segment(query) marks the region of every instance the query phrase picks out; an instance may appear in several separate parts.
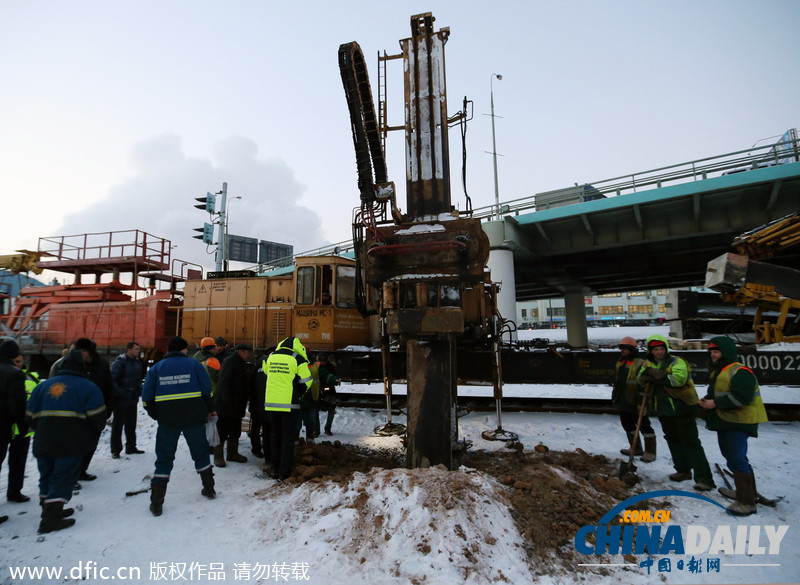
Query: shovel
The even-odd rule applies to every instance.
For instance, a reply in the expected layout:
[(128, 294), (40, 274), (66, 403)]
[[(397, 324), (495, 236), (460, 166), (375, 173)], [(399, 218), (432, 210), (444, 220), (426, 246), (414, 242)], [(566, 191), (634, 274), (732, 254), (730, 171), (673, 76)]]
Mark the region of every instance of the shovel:
[(631, 474), (635, 475), (637, 469), (633, 462), (636, 448), (638, 443), (641, 424), (645, 413), (648, 396), (648, 388), (646, 388), (643, 394), (641, 403), (639, 408), (637, 424), (636, 425), (634, 437), (631, 443), (629, 458), (627, 462), (621, 460), (618, 477), (621, 479), (627, 474)]
[[(777, 503), (781, 501), (785, 496), (780, 496), (776, 498), (767, 498), (761, 494), (756, 491), (757, 503), (763, 505), (770, 507), (776, 507)], [(729, 489), (733, 489), (730, 484), (728, 480), (725, 476), (726, 474), (733, 477), (733, 473), (726, 469), (723, 472), (718, 464), (716, 464), (718, 470), (722, 475), (724, 481), (726, 485)]]

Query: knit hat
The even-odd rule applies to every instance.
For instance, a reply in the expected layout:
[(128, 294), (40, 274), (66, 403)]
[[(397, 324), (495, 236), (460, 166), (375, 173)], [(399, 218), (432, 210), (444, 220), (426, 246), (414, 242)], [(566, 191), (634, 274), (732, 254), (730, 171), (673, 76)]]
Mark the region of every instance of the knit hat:
[(188, 347), (188, 342), (182, 337), (177, 336), (170, 339), (168, 343), (168, 352), (181, 351)]
[(0, 345), (0, 356), (5, 357), (9, 359), (13, 359), (17, 357), (20, 353), (19, 346), (15, 341), (11, 340), (4, 340)]
[(81, 349), (74, 349), (66, 354), (59, 370), (58, 371), (59, 374), (66, 371), (77, 373), (84, 373), (84, 362)]

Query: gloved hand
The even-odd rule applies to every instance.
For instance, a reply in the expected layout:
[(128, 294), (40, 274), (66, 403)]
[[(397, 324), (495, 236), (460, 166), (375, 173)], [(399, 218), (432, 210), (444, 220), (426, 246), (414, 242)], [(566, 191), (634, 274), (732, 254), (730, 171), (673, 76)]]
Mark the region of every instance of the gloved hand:
[(649, 383), (654, 381), (653, 377), (647, 373), (647, 371), (646, 371), (638, 376), (638, 380), (639, 382), (644, 384)]
[(647, 368), (646, 373), (655, 381), (665, 378), (667, 374), (666, 370), (655, 368)]

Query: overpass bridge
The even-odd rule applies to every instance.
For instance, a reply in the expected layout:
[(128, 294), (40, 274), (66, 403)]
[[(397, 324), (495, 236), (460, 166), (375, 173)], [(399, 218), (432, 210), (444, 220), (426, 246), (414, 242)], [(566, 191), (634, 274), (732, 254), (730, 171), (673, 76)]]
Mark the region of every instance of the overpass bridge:
[[(588, 295), (704, 285), (707, 262), (730, 250), (734, 236), (800, 210), (800, 146), (794, 130), (786, 141), (617, 177), (554, 192), (536, 194), (473, 210), (473, 216), (484, 219), (483, 227), (493, 248), (490, 263), (493, 280), (502, 282), (500, 314), (514, 316), (516, 301), (560, 297), (565, 297), (570, 344), (577, 347), (585, 346), (584, 297)], [(341, 253), (353, 250), (349, 241), (302, 253), (306, 255)], [(800, 267), (800, 250), (772, 260), (791, 267)]]
[[(494, 216), (484, 226), (494, 249), (506, 249), (512, 253), (516, 300), (551, 298), (578, 292), (584, 295), (703, 285), (708, 261), (728, 251), (735, 236), (773, 220), (800, 211), (800, 163), (741, 151), (734, 153), (593, 183), (585, 192), (595, 200), (537, 205), (536, 196), (505, 203), (501, 207), (499, 221), (495, 209), (485, 208), (475, 211), (486, 217)], [(800, 252), (775, 259), (779, 263), (796, 267), (800, 264)]]

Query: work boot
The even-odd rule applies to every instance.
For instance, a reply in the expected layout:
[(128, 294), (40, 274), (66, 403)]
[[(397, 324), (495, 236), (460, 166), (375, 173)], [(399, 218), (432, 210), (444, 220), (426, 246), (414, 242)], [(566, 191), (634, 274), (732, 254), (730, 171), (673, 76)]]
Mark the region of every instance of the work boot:
[(208, 468), (199, 473), (200, 475), (203, 487), (201, 491), (202, 495), (210, 499), (215, 498), (216, 494), (214, 487), (215, 485), (214, 477), (212, 468)]
[(7, 496), (7, 502), (20, 503), (28, 502), (30, 499), (30, 497), (25, 495), (20, 492), (16, 492), (18, 493), (12, 494)]
[(44, 503), (42, 507), (42, 514), (40, 524), (38, 530), (39, 535), (67, 528), (75, 524), (75, 519), (71, 518), (64, 518), (63, 502), (52, 502), (48, 503)]
[[(72, 508), (63, 508), (61, 511), (61, 517), (64, 518), (68, 517), (73, 515), (75, 510)], [(46, 497), (41, 497), (40, 495), (39, 502), (39, 506), (42, 507), (44, 506), (44, 502), (46, 499)]]
[(254, 446), (256, 447), (252, 447), (251, 452), (256, 458), (264, 459), (264, 454), (261, 448), (262, 447)]
[(680, 482), (692, 479), (692, 472), (682, 472), (676, 471), (676, 472), (668, 476), (671, 481)]
[(162, 514), (164, 501), (168, 482), (164, 481), (153, 481), (151, 484), (150, 510), (153, 516), (159, 516)]
[(227, 444), (227, 461), (243, 463), (247, 462), (247, 458), (243, 455), (238, 452), (238, 439), (228, 439)]
[(641, 462), (652, 462), (656, 460), (656, 434), (651, 434), (649, 435), (643, 435), (644, 443), (644, 452), (641, 456)]
[[(631, 451), (630, 447), (633, 443), (636, 433), (631, 432), (627, 433), (629, 443), (629, 447), (621, 449), (620, 453), (626, 456), (630, 456)], [(641, 440), (637, 440), (636, 448), (634, 456), (642, 455), (643, 452)]]
[(736, 501), (726, 509), (736, 516), (746, 516), (757, 513), (756, 501), (755, 480), (753, 472), (733, 471), (733, 477), (736, 489)]
[(224, 446), (220, 443), (214, 447), (213, 456), (214, 465), (217, 467), (226, 467), (226, 464), (224, 456)]

